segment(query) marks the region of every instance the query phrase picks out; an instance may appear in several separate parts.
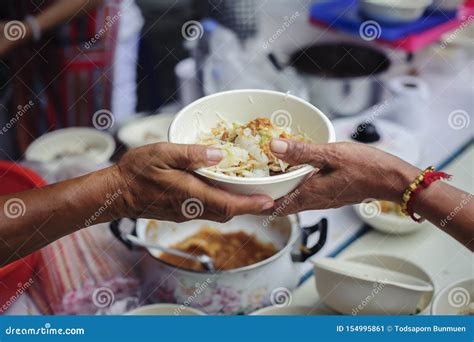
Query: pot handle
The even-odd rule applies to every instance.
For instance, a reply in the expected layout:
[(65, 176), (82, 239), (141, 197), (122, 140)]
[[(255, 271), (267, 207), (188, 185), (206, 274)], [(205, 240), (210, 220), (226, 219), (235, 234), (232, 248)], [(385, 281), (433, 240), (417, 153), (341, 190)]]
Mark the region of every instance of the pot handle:
[[(328, 221), (326, 218), (322, 218), (319, 222), (312, 226), (302, 228), (302, 234), (301, 243), (299, 249), (300, 252), (297, 258), (299, 262), (303, 262), (321, 250), (325, 243), (327, 239)], [(319, 231), (320, 235), (318, 241), (311, 247), (308, 243), (309, 237)]]
[[(120, 225), (121, 219), (111, 221), (109, 227), (113, 235), (123, 244), (130, 250), (134, 247), (133, 246), (132, 242), (128, 239), (126, 238), (126, 234), (122, 233), (120, 229)], [(130, 219), (134, 222), (133, 224), (133, 228), (131, 234), (137, 237), (136, 232), (136, 219)]]

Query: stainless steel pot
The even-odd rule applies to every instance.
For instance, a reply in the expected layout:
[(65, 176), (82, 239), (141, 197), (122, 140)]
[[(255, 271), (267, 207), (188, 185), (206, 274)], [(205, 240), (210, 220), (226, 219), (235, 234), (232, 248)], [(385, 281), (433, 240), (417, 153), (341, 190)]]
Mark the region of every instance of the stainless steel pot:
[(383, 52), (369, 47), (351, 44), (339, 44), (327, 43), (304, 48), (293, 53), (290, 59), (290, 64), (303, 77), (310, 94), (310, 102), (327, 114), (343, 116), (357, 114), (380, 101), (383, 89), (380, 76), (390, 68), (390, 61)]
[[(174, 266), (159, 259), (160, 251), (147, 248), (147, 253), (141, 262), (143, 299), (150, 302), (176, 303), (197, 308), (211, 314), (221, 313), (232, 314), (249, 313), (261, 307), (286, 301), (291, 295), (290, 291), (297, 286), (301, 276), (299, 267), (301, 263), (321, 249), (326, 241), (327, 233), (327, 220), (323, 219), (312, 227), (300, 228), (296, 215), (269, 220), (259, 216), (243, 215), (234, 218), (225, 224), (200, 220), (195, 220), (179, 224), (170, 222), (141, 219), (137, 220), (134, 232), (139, 239), (156, 242), (167, 247), (197, 232), (205, 224), (217, 229), (224, 233), (241, 230), (254, 235), (260, 241), (273, 243), (279, 251), (270, 258), (249, 266), (223, 271), (195, 271)], [(120, 230), (118, 222), (112, 222), (111, 227), (113, 234), (131, 249), (133, 245)], [(320, 233), (316, 243), (311, 246), (308, 245), (308, 238), (315, 233)]]

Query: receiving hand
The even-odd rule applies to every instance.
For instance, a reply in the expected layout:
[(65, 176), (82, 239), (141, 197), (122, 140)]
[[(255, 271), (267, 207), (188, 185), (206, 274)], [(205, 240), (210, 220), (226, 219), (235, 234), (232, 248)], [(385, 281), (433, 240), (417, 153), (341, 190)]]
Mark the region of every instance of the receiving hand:
[(306, 210), (333, 208), (359, 203), (370, 198), (400, 202), (404, 190), (419, 172), (417, 168), (392, 155), (363, 144), (351, 143), (310, 144), (284, 139), (274, 139), (271, 144), (272, 153), (277, 157), (293, 165), (309, 164), (317, 168), (298, 189), (297, 196), (289, 195), (275, 202), (275, 208), (280, 208), (279, 214), (286, 215)]

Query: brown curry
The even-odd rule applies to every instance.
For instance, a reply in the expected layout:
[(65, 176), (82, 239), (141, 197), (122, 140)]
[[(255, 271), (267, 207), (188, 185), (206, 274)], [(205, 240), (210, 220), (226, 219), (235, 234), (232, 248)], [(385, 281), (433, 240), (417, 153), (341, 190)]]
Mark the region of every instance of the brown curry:
[[(216, 229), (208, 226), (203, 226), (199, 231), (180, 242), (171, 246), (169, 246), (194, 255), (200, 255), (205, 254), (211, 257), (214, 263), (216, 270), (228, 270), (251, 265), (268, 258), (275, 254), (277, 250), (273, 244), (259, 241), (254, 235), (250, 235), (242, 231), (223, 233)], [(182, 258), (164, 253), (162, 253), (159, 258), (168, 263), (180, 267), (200, 271), (205, 269), (199, 262)]]

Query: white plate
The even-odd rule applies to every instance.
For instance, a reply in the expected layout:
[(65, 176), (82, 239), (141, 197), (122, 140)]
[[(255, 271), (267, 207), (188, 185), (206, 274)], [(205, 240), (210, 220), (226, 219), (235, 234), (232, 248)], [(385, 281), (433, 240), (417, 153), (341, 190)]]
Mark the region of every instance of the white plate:
[(435, 298), (432, 305), (432, 315), (465, 315), (469, 313), (472, 315), (474, 312), (474, 278), (467, 278), (452, 284), (442, 289)]
[(54, 168), (58, 167), (62, 162), (84, 158), (89, 159), (98, 163), (104, 163), (108, 161), (114, 152), (115, 148), (115, 142), (112, 136), (108, 133), (93, 128), (83, 127), (71, 127), (57, 130), (43, 135), (31, 143), (27, 149), (25, 154), (25, 158), (30, 161), (36, 161), (45, 163)]
[(124, 125), (118, 132), (118, 137), (128, 148), (133, 148), (148, 144), (160, 142), (168, 142), (168, 129), (174, 117), (175, 113), (160, 113), (154, 115), (143, 117), (132, 121)]

